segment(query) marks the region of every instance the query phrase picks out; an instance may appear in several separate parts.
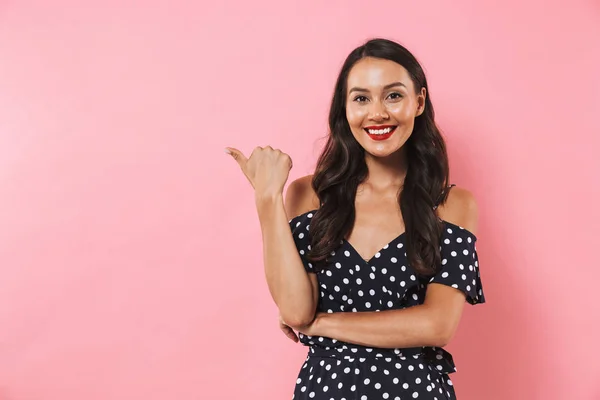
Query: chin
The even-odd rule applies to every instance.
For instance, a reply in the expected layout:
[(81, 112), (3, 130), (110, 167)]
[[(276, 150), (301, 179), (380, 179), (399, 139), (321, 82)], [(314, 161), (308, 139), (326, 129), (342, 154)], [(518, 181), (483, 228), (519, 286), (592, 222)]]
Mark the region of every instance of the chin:
[(379, 146), (372, 146), (368, 147), (364, 147), (366, 152), (370, 154), (371, 156), (379, 158), (383, 158), (388, 157), (394, 154), (399, 151), (401, 147), (390, 147), (386, 146), (385, 148), (376, 148)]

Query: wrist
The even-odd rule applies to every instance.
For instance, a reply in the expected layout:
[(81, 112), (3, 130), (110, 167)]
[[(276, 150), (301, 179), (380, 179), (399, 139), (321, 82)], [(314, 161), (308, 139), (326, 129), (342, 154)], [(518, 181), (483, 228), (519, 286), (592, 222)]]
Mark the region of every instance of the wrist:
[(314, 331), (314, 335), (319, 336), (327, 336), (324, 328), (326, 327), (326, 321), (329, 314), (327, 313), (317, 312), (315, 316), (315, 318), (312, 324), (312, 330)]
[(283, 202), (283, 194), (278, 192), (279, 193), (255, 193), (255, 202), (257, 207), (259, 211), (270, 208), (275, 205), (282, 204)]

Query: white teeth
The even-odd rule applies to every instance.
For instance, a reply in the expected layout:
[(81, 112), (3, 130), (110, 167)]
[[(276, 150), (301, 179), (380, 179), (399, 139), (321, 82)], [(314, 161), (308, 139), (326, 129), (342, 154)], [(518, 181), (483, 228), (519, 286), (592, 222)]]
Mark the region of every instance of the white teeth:
[(367, 129), (368, 133), (370, 134), (379, 135), (386, 134), (392, 131), (393, 128), (389, 127), (391, 128), (379, 129), (380, 130), (372, 129)]

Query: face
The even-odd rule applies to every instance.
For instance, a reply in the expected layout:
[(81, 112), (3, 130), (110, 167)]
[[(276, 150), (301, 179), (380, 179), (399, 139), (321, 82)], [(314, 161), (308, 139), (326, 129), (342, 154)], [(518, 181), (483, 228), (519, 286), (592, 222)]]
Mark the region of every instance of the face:
[(405, 68), (395, 62), (387, 60), (367, 57), (360, 60), (351, 69), (348, 77), (347, 86), (346, 114), (349, 125), (355, 138), (368, 154), (377, 157), (386, 157), (398, 151), (410, 136), (413, 130), (415, 118), (424, 111), (425, 97), (425, 88), (420, 88), (416, 93), (413, 82)]

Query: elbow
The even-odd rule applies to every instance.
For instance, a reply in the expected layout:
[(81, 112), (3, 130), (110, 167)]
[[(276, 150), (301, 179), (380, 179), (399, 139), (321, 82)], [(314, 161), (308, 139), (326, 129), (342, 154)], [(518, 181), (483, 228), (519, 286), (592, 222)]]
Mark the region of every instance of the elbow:
[(309, 325), (313, 322), (315, 315), (310, 315), (292, 314), (286, 318), (284, 315), (283, 319), (284, 323), (293, 329), (298, 330)]
[(435, 325), (432, 330), (431, 345), (435, 347), (444, 347), (448, 345), (454, 336), (455, 330), (450, 324), (442, 323), (433, 324)]

